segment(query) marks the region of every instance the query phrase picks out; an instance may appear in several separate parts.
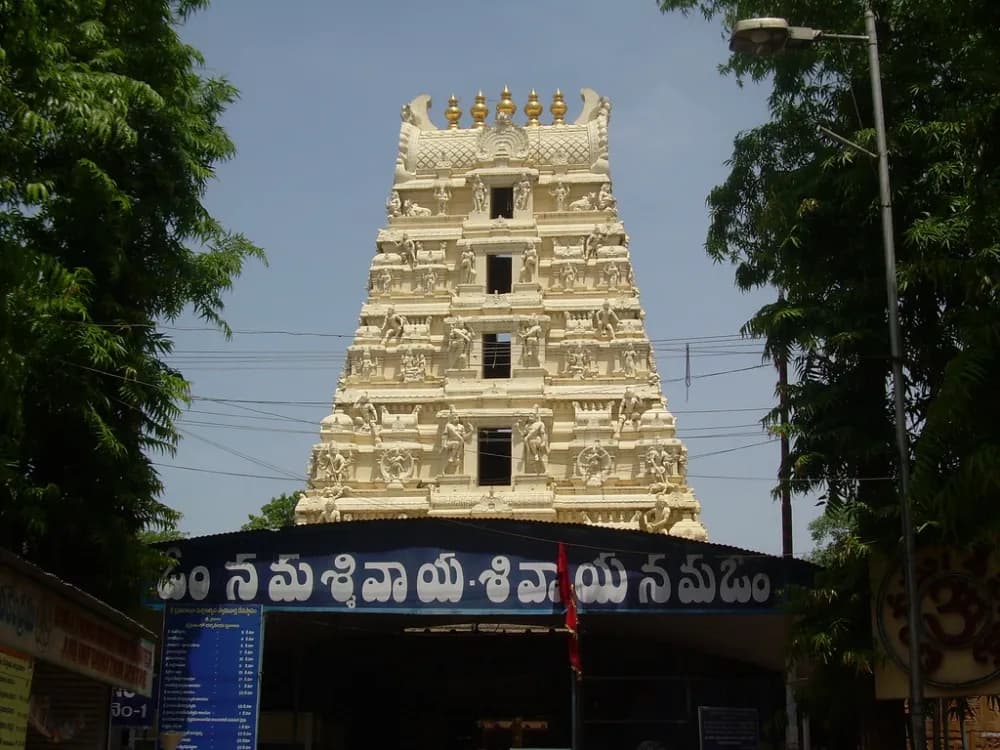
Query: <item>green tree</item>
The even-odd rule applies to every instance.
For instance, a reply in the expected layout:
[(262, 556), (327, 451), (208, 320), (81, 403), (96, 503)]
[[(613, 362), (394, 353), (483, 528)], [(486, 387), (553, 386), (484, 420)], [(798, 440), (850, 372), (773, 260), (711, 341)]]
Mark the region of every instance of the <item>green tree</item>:
[(260, 515), (250, 514), (246, 523), (241, 526), (241, 530), (275, 530), (295, 525), (295, 506), (303, 493), (299, 492), (292, 493), (283, 493), (274, 497), (261, 508)]
[(173, 343), (158, 326), (187, 310), (228, 332), (222, 319), (223, 297), (249, 258), (263, 258), (262, 251), (240, 235), (226, 230), (201, 203), (216, 165), (235, 152), (218, 119), (237, 93), (226, 81), (201, 74), (201, 55), (179, 39), (177, 27), (191, 12), (207, 4), (199, 0), (0, 0), (0, 275), (0, 542), (91, 592), (120, 604), (131, 602), (142, 581), (156, 576), (155, 559), (135, 535), (142, 529), (172, 528), (177, 515), (157, 499), (163, 488), (150, 455), (175, 450), (178, 406), (188, 398), (188, 382), (163, 360)]
[[(790, 404), (791, 474), (797, 492), (820, 492), (839, 532), (827, 536), (824, 561), (832, 572), (805, 602), (811, 607), (795, 639), (801, 655), (823, 666), (825, 685), (870, 683), (870, 630), (864, 569), (871, 552), (896, 553), (899, 537), (897, 464), (894, 452), (888, 335), (876, 172), (870, 159), (819, 133), (820, 125), (875, 150), (866, 47), (833, 41), (767, 58), (731, 57), (722, 72), (770, 85), (770, 121), (736, 137), (728, 177), (707, 199), (712, 216), (705, 248), (716, 261), (733, 263), (738, 285), (746, 290), (769, 285), (782, 290), (782, 299), (757, 311), (744, 331), (763, 338), (769, 358), (787, 356), (797, 376), (786, 392)], [(1000, 54), (1000, 6), (990, 0), (877, 0), (871, 4), (878, 18), (894, 203), (914, 512), (922, 543), (939, 541), (967, 545), (995, 540), (1000, 520), (1000, 405), (992, 386), (1000, 374), (1000, 147), (994, 133), (1000, 122), (1000, 79), (988, 61)], [(659, 0), (663, 11), (699, 12), (730, 25), (741, 17), (779, 16), (798, 24), (845, 33), (861, 33), (864, 5), (854, 0)]]

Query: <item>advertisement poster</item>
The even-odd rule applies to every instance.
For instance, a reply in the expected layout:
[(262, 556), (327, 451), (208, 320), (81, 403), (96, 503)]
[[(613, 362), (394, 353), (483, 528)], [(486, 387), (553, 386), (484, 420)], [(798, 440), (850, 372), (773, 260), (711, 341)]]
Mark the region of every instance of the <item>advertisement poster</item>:
[(20, 655), (14, 652), (0, 648), (0, 750), (21, 750), (25, 745), (29, 703), (33, 670), (33, 660), (29, 657)]

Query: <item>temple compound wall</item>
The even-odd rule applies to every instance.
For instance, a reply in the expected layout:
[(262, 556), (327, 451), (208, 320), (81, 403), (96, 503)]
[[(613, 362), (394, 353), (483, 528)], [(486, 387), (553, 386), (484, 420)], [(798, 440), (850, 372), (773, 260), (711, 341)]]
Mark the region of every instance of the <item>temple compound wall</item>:
[(549, 520), (664, 533), (701, 541), (707, 538), (699, 503), (686, 478), (687, 454), (664, 396), (632, 266), (629, 238), (619, 217), (609, 170), (610, 101), (585, 88), (582, 111), (573, 123), (565, 122), (566, 102), (557, 90), (550, 107), (551, 123), (541, 124), (543, 108), (533, 90), (524, 108), (525, 124), (515, 122), (517, 107), (505, 86), (492, 119), (481, 91), (471, 109), (472, 123), (463, 127), (456, 97), (445, 108), (446, 127), (440, 128), (429, 119), (430, 97), (420, 95), (404, 107), (385, 225), (377, 230), (366, 297), (335, 393), (332, 413), (323, 420), (309, 463), (308, 486), (295, 512), (298, 524), (425, 516)]

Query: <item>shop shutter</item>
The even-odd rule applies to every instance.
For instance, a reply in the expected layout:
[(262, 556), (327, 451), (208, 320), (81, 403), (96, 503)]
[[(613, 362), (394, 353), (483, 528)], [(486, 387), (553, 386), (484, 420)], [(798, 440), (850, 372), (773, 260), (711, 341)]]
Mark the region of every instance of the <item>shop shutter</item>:
[[(26, 750), (107, 750), (107, 727), (109, 711), (110, 688), (106, 685), (41, 661), (36, 661), (31, 693), (33, 710), (29, 717)], [(39, 731), (38, 724), (42, 724), (45, 731), (62, 733), (68, 736), (57, 740)]]

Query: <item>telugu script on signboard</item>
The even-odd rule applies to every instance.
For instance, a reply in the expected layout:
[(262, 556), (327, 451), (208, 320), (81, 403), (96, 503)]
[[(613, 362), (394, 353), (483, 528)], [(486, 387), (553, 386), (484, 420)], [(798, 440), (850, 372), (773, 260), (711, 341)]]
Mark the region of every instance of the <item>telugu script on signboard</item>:
[[(408, 549), (395, 555), (282, 553), (267, 557), (254, 552), (240, 552), (221, 562), (186, 559), (177, 548), (167, 551), (177, 559), (177, 567), (158, 584), (158, 595), (164, 602), (247, 602), (279, 607), (355, 610), (404, 610), (553, 612), (562, 608), (555, 563), (510, 555), (438, 549)], [(777, 586), (759, 558), (734, 555), (714, 557), (692, 553), (675, 557), (663, 553), (633, 554), (596, 552), (590, 558), (571, 563), (570, 572), (578, 604), (593, 610), (761, 609), (773, 607)]]

